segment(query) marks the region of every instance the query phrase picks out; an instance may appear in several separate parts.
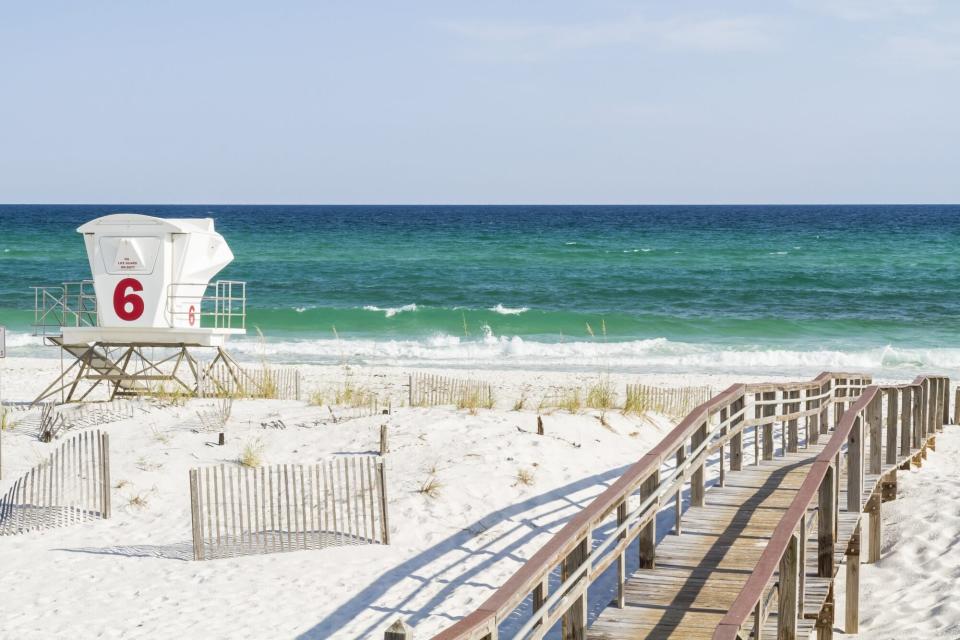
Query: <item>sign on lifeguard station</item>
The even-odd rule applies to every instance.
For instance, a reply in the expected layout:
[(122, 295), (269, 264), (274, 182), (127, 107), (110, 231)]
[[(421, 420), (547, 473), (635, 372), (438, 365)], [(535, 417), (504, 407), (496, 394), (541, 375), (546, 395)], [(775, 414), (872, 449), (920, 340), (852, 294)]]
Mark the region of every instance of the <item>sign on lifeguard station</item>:
[[(215, 231), (213, 219), (165, 219), (123, 212), (98, 218), (80, 226), (92, 278), (55, 287), (35, 287), (35, 332), (74, 357), (76, 362), (36, 400), (40, 401), (59, 393), (64, 401), (81, 400), (103, 381), (111, 389), (110, 396), (148, 393), (172, 381), (179, 392), (200, 393), (203, 374), (218, 363), (232, 370), (240, 370), (222, 348), (231, 334), (245, 334), (245, 282), (211, 279), (234, 259), (225, 239)], [(216, 354), (212, 361), (203, 365), (191, 352), (191, 348), (216, 348)]]

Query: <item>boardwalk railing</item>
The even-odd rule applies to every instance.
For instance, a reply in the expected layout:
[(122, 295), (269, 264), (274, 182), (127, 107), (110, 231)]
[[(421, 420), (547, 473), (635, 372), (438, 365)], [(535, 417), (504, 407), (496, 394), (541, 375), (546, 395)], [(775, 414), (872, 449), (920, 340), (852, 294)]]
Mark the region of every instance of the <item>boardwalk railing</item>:
[[(797, 638), (798, 619), (815, 618), (819, 637), (831, 637), (834, 623), (834, 583), (840, 557), (846, 562), (845, 633), (858, 633), (858, 613), (861, 522), (864, 513), (869, 513), (870, 562), (879, 560), (881, 503), (896, 496), (896, 468), (922, 462), (928, 445), (934, 446), (936, 433), (949, 421), (949, 378), (923, 376), (904, 386), (868, 386), (856, 402), (843, 414), (825, 448), (818, 455), (760, 557), (756, 567), (714, 633), (714, 640), (734, 640), (738, 638), (759, 638), (770, 607), (776, 606), (777, 639)], [(817, 576), (809, 576), (805, 569), (807, 552), (817, 554)], [(808, 549), (807, 528), (815, 521), (817, 529), (815, 548)], [(815, 599), (806, 593), (812, 582), (824, 582), (816, 594), (826, 594)]]
[(632, 385), (627, 384), (625, 410), (641, 413), (649, 411), (675, 417), (682, 417), (711, 398), (711, 388), (707, 386), (681, 387), (666, 388), (638, 384)]
[(423, 407), (445, 405), (454, 405), (462, 408), (469, 407), (487, 407), (491, 406), (493, 399), (491, 384), (471, 380), (447, 378), (439, 376), (417, 373), (409, 376), (409, 406), (416, 407)]
[(42, 462), (17, 479), (0, 500), (0, 535), (15, 534), (35, 530), (69, 525), (92, 519), (109, 518), (111, 509), (110, 480), (109, 435), (98, 431), (86, 431), (77, 434), (62, 443)]
[[(690, 485), (690, 504), (696, 507), (705, 503), (708, 458), (713, 460), (722, 487), (726, 472), (740, 470), (744, 463), (744, 431), (754, 429), (754, 461), (772, 458), (776, 453), (773, 445), (774, 423), (783, 423), (783, 452), (795, 450), (798, 438), (798, 419), (803, 418), (808, 442), (815, 442), (819, 434), (826, 432), (832, 406), (835, 422), (858, 397), (870, 378), (861, 374), (824, 373), (809, 382), (774, 384), (735, 384), (692, 410), (664, 439), (573, 518), (477, 609), (434, 637), (434, 640), (497, 640), (500, 624), (530, 597), (532, 602), (530, 617), (512, 636), (516, 638), (541, 638), (559, 621), (564, 639), (583, 639), (587, 627), (587, 588), (611, 567), (617, 572), (616, 606), (623, 607), (627, 548), (638, 540), (640, 568), (653, 567), (656, 554), (656, 514), (660, 509), (679, 501), (686, 482)], [(561, 584), (550, 593), (548, 579), (559, 568)], [(613, 518), (613, 526), (597, 541), (593, 534)]]
[(223, 465), (193, 469), (189, 471), (194, 558), (200, 560), (251, 554), (323, 548), (340, 545), (389, 543), (384, 460), (376, 456), (341, 456), (310, 465), (286, 464), (251, 468), (233, 465)]

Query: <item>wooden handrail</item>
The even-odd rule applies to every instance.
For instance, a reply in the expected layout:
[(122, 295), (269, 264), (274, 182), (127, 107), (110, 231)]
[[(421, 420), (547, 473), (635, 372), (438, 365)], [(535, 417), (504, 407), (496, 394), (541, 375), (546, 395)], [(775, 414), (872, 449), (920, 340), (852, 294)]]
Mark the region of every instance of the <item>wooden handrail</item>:
[[(870, 386), (864, 389), (859, 398), (844, 414), (836, 426), (833, 435), (811, 465), (804, 480), (766, 545), (754, 569), (731, 606), (714, 631), (713, 640), (736, 640), (751, 615), (757, 615), (757, 605), (764, 597), (764, 591), (783, 561), (800, 525), (842, 449), (849, 442), (855, 426), (863, 430), (862, 414), (885, 393), (909, 389), (928, 393), (920, 396), (927, 401), (927, 406), (921, 408), (925, 417), (924, 433), (929, 434), (928, 430), (936, 416), (929, 413), (942, 405), (942, 418), (947, 419), (949, 379), (937, 376), (919, 376), (909, 385)], [(935, 398), (928, 392), (932, 382), (939, 382), (943, 394)], [(895, 420), (894, 427), (905, 428), (900, 422), (901, 413)], [(838, 481), (839, 471), (837, 467), (834, 483)], [(798, 606), (803, 614), (802, 599)], [(762, 621), (755, 621), (755, 625), (762, 626)], [(862, 435), (858, 447), (863, 447)]]
[[(537, 628), (536, 638), (561, 616), (573, 615), (575, 624), (585, 626), (585, 590), (600, 571), (591, 570), (590, 565), (606, 568), (616, 560), (623, 566), (623, 550), (636, 538), (641, 537), (641, 564), (644, 557), (644, 544), (655, 546), (654, 518), (662, 505), (661, 498), (681, 490), (684, 482), (690, 479), (692, 500), (702, 499), (704, 488), (704, 470), (708, 456), (742, 431), (747, 423), (745, 401), (750, 395), (774, 392), (817, 391), (817, 395), (782, 398), (777, 402), (799, 406), (806, 403), (807, 409), (779, 415), (774, 410), (760, 420), (751, 419), (750, 425), (771, 425), (782, 418), (822, 415), (831, 404), (855, 400), (849, 389), (861, 390), (869, 381), (869, 375), (825, 372), (808, 382), (734, 384), (694, 409), (654, 447), (574, 517), (475, 610), (450, 627), (433, 636), (433, 640), (495, 640), (498, 636), (497, 626), (533, 592), (534, 610), (530, 620), (517, 637)], [(590, 550), (591, 532), (616, 509), (619, 527), (594, 550)], [(545, 585), (548, 576), (559, 564), (563, 569), (563, 584), (548, 596)], [(670, 476), (660, 478), (661, 466), (675, 454), (679, 462)], [(642, 505), (628, 514), (627, 501), (638, 490)], [(754, 403), (758, 407), (774, 404), (766, 399), (759, 399)], [(834, 384), (835, 381), (856, 381), (856, 384)], [(597, 558), (601, 552), (612, 548), (609, 555)], [(551, 607), (562, 601), (564, 606), (551, 611)], [(711, 438), (720, 438), (711, 446)]]

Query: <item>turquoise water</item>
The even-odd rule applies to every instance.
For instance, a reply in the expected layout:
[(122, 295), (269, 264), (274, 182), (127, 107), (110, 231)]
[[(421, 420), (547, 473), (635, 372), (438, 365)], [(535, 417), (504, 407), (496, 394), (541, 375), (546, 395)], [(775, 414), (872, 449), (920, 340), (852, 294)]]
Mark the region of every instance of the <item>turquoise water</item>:
[[(407, 363), (411, 361), (456, 366), (525, 366), (590, 369), (600, 363), (628, 370), (774, 371), (788, 373), (831, 367), (868, 368), (906, 374), (922, 368), (960, 369), (960, 302), (956, 293), (960, 206), (545, 207), (13, 206), (0, 206), (0, 322), (11, 328), (11, 355), (41, 352), (28, 336), (33, 300), (29, 287), (89, 276), (78, 225), (99, 215), (119, 211), (183, 217), (213, 217), (237, 258), (220, 276), (248, 281), (249, 323), (264, 330), (273, 359), (284, 361)], [(239, 353), (253, 353), (254, 340), (236, 343)]]

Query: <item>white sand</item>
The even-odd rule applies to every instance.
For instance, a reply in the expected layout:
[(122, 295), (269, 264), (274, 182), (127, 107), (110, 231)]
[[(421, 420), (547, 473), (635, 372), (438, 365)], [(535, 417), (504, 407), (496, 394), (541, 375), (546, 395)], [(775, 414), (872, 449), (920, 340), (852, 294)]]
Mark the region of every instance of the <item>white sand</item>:
[[(930, 453), (922, 468), (899, 473), (899, 498), (883, 505), (882, 560), (876, 565), (862, 564), (860, 633), (854, 637), (873, 640), (909, 638), (960, 638), (960, 601), (957, 596), (960, 577), (960, 475), (957, 470), (960, 457), (960, 427), (948, 427), (937, 438), (937, 451)], [(842, 629), (842, 609), (837, 624)]]
[[(387, 457), (392, 545), (304, 551), (201, 562), (191, 561), (188, 468), (236, 460), (243, 443), (259, 438), (265, 446), (265, 463), (308, 463), (336, 453), (369, 452), (376, 449), (381, 415), (327, 426), (295, 427), (328, 416), (327, 410), (292, 401), (237, 401), (224, 447), (211, 446), (216, 434), (200, 432), (196, 409), (213, 403), (196, 399), (186, 406), (137, 412), (135, 419), (109, 424), (113, 480), (115, 515), (106, 521), (0, 538), (0, 592), (5, 593), (0, 619), (4, 637), (30, 638), (69, 637), (272, 637), (347, 638), (382, 637), (382, 629), (399, 616), (409, 621), (423, 638), (473, 609), (572, 515), (664, 435), (668, 422), (608, 413), (609, 428), (601, 424), (595, 411), (574, 415), (558, 410), (544, 415), (547, 437), (535, 436), (536, 410), (511, 411), (514, 401), (523, 394), (533, 408), (557, 386), (573, 386), (597, 379), (596, 375), (511, 371), (475, 372), (495, 383), (499, 407), (474, 414), (449, 408), (398, 409), (389, 417), (391, 453)], [(12, 358), (4, 364), (4, 399), (31, 400), (59, 371), (59, 360)], [(36, 428), (27, 420), (4, 436), (2, 491), (53, 448), (36, 440)], [(402, 399), (407, 370), (355, 368), (349, 374), (354, 383)], [(306, 367), (305, 389), (344, 383), (342, 367)], [(719, 389), (732, 381), (714, 377), (630, 377), (631, 382), (710, 384)], [(416, 491), (433, 472), (443, 487), (434, 500)], [(262, 429), (259, 422), (281, 416), (288, 430)], [(521, 468), (534, 474), (530, 487), (516, 481)], [(136, 495), (147, 500), (143, 508), (128, 505)], [(627, 378), (612, 377), (621, 393)]]
[[(595, 374), (486, 369), (468, 374), (494, 383), (498, 407), (473, 414), (448, 408), (396, 409), (391, 417), (373, 416), (335, 425), (296, 427), (329, 417), (328, 410), (293, 401), (237, 401), (224, 447), (212, 446), (216, 435), (202, 431), (195, 411), (213, 403), (196, 399), (184, 407), (150, 408), (129, 420), (109, 424), (113, 483), (114, 517), (106, 521), (0, 538), (0, 628), (2, 637), (375, 638), (398, 616), (415, 626), (418, 637), (427, 637), (473, 609), (570, 518), (664, 435), (670, 424), (665, 419), (626, 417), (611, 411), (602, 426), (597, 411), (544, 413), (546, 437), (535, 436), (536, 404), (562, 387), (581, 386), (598, 380)], [(191, 561), (188, 468), (234, 461), (244, 443), (258, 439), (265, 445), (264, 463), (309, 463), (333, 454), (372, 452), (377, 446), (379, 424), (389, 423), (388, 488), (392, 544), (272, 554), (202, 562)], [(903, 498), (888, 509), (886, 539), (891, 540), (888, 561), (864, 571), (864, 637), (932, 637), (957, 630), (960, 608), (950, 603), (950, 576), (960, 575), (960, 558), (951, 562), (943, 550), (960, 536), (960, 482), (950, 480), (948, 461), (956, 456), (960, 438), (950, 434), (925, 470), (902, 481)], [(402, 404), (408, 369), (304, 366), (304, 389), (328, 388), (347, 379)], [(54, 447), (38, 442), (28, 414), (14, 414), (23, 422), (4, 436), (2, 491)], [(59, 371), (59, 360), (12, 358), (3, 363), (4, 399), (30, 401)], [(673, 385), (711, 385), (716, 392), (743, 376), (610, 376), (620, 395), (626, 381)], [(897, 519), (908, 508), (922, 508), (929, 516), (920, 527)], [(907, 606), (922, 613), (936, 607), (923, 621), (932, 635), (916, 635), (918, 620), (902, 614)], [(431, 474), (443, 485), (433, 500), (416, 491)], [(262, 429), (259, 423), (281, 417), (288, 430)], [(521, 468), (534, 474), (529, 487), (516, 479)], [(512, 411), (513, 403), (523, 395), (530, 409)], [(143, 508), (128, 504), (137, 495), (147, 501)], [(884, 608), (891, 598), (907, 604)], [(430, 373), (464, 376), (463, 370)]]

